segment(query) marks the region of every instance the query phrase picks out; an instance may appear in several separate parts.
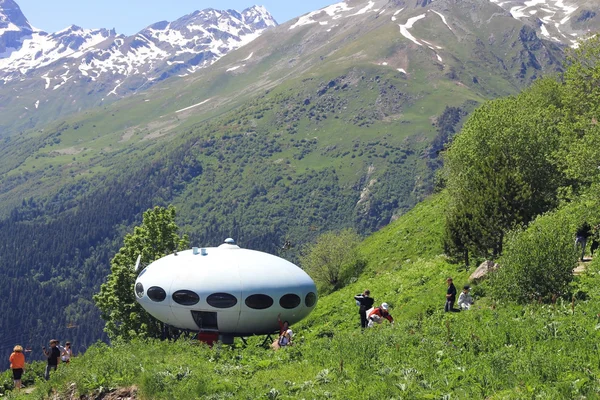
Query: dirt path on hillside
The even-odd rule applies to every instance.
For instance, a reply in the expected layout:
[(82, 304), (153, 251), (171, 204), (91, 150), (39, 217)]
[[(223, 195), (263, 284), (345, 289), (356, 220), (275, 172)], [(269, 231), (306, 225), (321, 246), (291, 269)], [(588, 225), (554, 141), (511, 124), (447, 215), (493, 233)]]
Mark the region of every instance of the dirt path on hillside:
[(579, 261), (577, 266), (573, 271), (573, 275), (581, 275), (586, 271), (587, 267), (587, 265), (594, 259), (591, 257), (584, 257), (583, 261)]

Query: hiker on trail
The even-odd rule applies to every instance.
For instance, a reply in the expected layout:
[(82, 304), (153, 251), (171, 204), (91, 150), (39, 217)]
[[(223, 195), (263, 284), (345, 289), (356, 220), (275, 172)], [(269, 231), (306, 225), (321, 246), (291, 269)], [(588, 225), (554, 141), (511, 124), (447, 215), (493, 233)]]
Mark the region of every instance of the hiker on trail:
[(10, 367), (12, 369), (14, 384), (16, 389), (20, 391), (21, 385), (21, 378), (24, 371), (25, 365), (25, 358), (22, 346), (16, 345), (13, 350), (13, 353), (10, 355), (9, 360), (11, 364)]
[(67, 341), (61, 353), (61, 361), (68, 364), (69, 363), (72, 356), (72, 354), (71, 343)]
[(575, 249), (579, 244), (582, 249), (581, 257), (580, 261), (584, 261), (585, 249), (587, 240), (591, 235), (591, 229), (590, 225), (586, 222), (578, 227), (576, 232)]
[(458, 306), (459, 306), (461, 310), (468, 310), (474, 302), (473, 297), (469, 294), (470, 289), (471, 289), (469, 285), (464, 285), (463, 290), (459, 296), (458, 301)]
[(47, 359), (47, 365), (45, 370), (45, 374), (44, 376), (47, 381), (50, 377), (50, 370), (56, 371), (58, 363), (60, 356), (60, 351), (57, 347), (59, 341), (53, 338), (50, 342), (50, 349), (46, 349), (46, 347), (43, 347), (43, 352)]
[(280, 328), (280, 333), (278, 338), (271, 346), (274, 350), (278, 350), (279, 348), (292, 345), (293, 330), (289, 327), (289, 322), (287, 321), (282, 322), (279, 313), (278, 317), (278, 321)]
[(367, 288), (362, 294), (355, 295), (354, 298), (359, 306), (359, 313), (361, 321), (361, 328), (367, 328), (368, 322), (366, 312), (373, 307), (374, 299), (370, 297), (370, 292)]
[(460, 310), (454, 308), (454, 304), (456, 300), (456, 296), (457, 292), (452, 279), (451, 277), (448, 277), (446, 281), (448, 286), (446, 295), (445, 312), (459, 312)]
[(368, 319), (368, 327), (373, 327), (375, 323), (379, 324), (383, 322), (383, 318), (387, 319), (391, 323), (393, 323), (393, 318), (388, 311), (389, 307), (387, 303), (383, 303), (378, 307), (370, 309), (367, 313)]

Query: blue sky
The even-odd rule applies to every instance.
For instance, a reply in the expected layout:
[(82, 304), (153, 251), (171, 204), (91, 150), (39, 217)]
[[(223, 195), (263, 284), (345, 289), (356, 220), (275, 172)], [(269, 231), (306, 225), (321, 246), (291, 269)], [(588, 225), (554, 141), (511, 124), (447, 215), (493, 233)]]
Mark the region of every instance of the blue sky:
[(264, 5), (280, 24), (303, 14), (342, 0), (258, 0), (149, 0), (15, 0), (32, 25), (47, 32), (55, 32), (73, 24), (86, 28), (115, 28), (118, 33), (130, 35), (139, 31), (152, 23), (164, 20), (171, 21), (197, 10), (206, 8), (242, 10), (255, 4)]

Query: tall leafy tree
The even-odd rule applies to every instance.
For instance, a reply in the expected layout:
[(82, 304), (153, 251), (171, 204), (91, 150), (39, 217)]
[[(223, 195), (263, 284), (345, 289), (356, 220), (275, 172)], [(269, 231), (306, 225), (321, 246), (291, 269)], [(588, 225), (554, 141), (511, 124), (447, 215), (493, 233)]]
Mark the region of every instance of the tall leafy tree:
[(179, 228), (175, 222), (176, 211), (172, 205), (167, 208), (157, 207), (144, 212), (142, 224), (134, 228), (133, 232), (125, 236), (123, 246), (111, 261), (111, 271), (105, 283), (101, 285), (100, 292), (94, 296), (94, 300), (105, 322), (105, 331), (111, 340), (129, 340), (135, 337), (160, 337), (162, 330), (162, 324), (152, 317), (136, 302), (134, 294), (134, 284), (139, 272), (134, 269), (137, 258), (140, 254), (143, 263), (149, 263), (179, 249), (189, 247), (189, 240), (187, 235), (180, 236), (178, 232)]
[(600, 36), (597, 35), (587, 40), (581, 41), (577, 49), (570, 49), (567, 59), (568, 67), (564, 75), (563, 98), (565, 113), (559, 127), (561, 131), (562, 142), (560, 150), (557, 154), (556, 161), (565, 171), (573, 188), (577, 192), (587, 187), (592, 183), (600, 181)]
[(553, 80), (548, 79), (540, 81), (531, 88), (518, 96), (488, 102), (473, 113), (460, 134), (456, 138), (446, 155), (445, 174), (451, 201), (447, 216), (446, 243), (449, 249), (468, 256), (468, 249), (482, 256), (498, 256), (501, 252), (505, 233), (519, 224), (527, 223), (538, 214), (556, 205), (556, 193), (563, 180), (562, 175), (550, 156), (557, 150), (559, 141), (557, 125), (561, 116), (560, 84)]

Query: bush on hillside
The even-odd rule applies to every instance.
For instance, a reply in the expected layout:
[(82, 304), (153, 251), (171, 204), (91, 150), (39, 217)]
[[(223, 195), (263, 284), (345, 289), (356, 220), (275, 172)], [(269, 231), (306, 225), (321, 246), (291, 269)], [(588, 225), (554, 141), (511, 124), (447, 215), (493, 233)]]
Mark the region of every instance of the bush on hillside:
[(497, 299), (513, 300), (524, 303), (541, 299), (546, 301), (567, 294), (573, 277), (572, 271), (577, 266), (577, 253), (574, 247), (574, 235), (572, 219), (565, 213), (559, 212), (538, 217), (527, 229), (519, 229), (512, 232), (508, 235), (504, 254), (499, 261), (501, 268), (491, 277), (492, 295)]
[(341, 288), (351, 277), (357, 277), (365, 266), (365, 262), (361, 260), (358, 254), (357, 249), (361, 239), (359, 235), (352, 229), (345, 229), (339, 232), (328, 232), (320, 236), (314, 244), (307, 246), (304, 250), (300, 260), (301, 265), (306, 272), (312, 277), (320, 288), (327, 291)]

